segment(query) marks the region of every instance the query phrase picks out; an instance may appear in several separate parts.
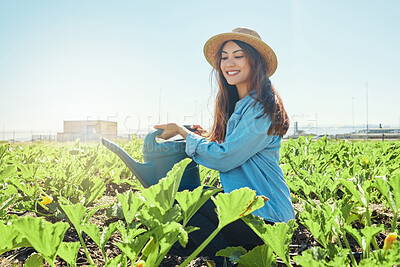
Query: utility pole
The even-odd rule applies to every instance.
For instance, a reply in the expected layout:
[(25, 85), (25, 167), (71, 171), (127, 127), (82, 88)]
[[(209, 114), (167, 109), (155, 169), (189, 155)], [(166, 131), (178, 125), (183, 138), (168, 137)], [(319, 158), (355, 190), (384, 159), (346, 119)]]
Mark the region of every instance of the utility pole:
[(368, 82), (366, 82), (366, 122), (367, 126), (366, 124), (367, 128), (367, 140), (368, 138), (369, 127), (368, 122)]
[(195, 122), (193, 122), (197, 124), (200, 122), (198, 122), (197, 107), (197, 100), (195, 100), (195, 114), (194, 119), (195, 117)]
[(355, 132), (354, 119), (354, 97), (352, 97), (352, 118), (353, 130), (353, 134)]
[(161, 88), (160, 86), (159, 93), (159, 113), (158, 124), (162, 123), (161, 122)]

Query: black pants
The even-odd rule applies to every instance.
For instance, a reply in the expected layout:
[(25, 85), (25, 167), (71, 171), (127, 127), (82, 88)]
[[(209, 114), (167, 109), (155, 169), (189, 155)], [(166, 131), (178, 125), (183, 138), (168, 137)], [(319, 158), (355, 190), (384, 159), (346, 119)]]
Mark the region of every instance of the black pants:
[[(216, 262), (217, 266), (222, 265), (223, 257), (215, 257), (216, 252), (230, 246), (241, 246), (249, 250), (255, 247), (255, 246), (264, 244), (260, 237), (245, 223), (240, 219), (224, 227), (210, 243), (206, 247), (199, 255), (207, 256)], [(180, 246), (179, 242), (175, 243), (170, 252), (176, 255), (185, 257), (190, 255), (196, 248), (200, 246), (203, 242), (218, 226), (218, 219), (215, 210), (215, 206), (211, 199), (209, 199), (188, 222), (188, 226), (195, 226), (201, 228), (189, 234), (189, 241), (186, 247), (184, 248)], [(188, 186), (180, 187), (180, 190), (189, 189)]]

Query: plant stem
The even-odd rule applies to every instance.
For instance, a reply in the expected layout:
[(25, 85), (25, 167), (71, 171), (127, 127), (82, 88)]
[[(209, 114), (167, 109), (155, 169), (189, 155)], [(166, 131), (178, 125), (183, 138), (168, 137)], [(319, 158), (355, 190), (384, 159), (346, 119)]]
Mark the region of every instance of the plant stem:
[(367, 226), (371, 226), (371, 222), (369, 209), (368, 205), (369, 207), (369, 203), (367, 203), (366, 208), (366, 216)]
[(351, 260), (354, 266), (358, 266), (353, 254), (350, 246), (346, 236), (346, 234), (344, 231), (343, 238), (344, 240), (347, 248), (351, 251), (349, 252)]
[(397, 224), (398, 212), (395, 211), (394, 213), (394, 217), (391, 224), (391, 232), (394, 232), (396, 228)]
[(121, 259), (120, 263), (122, 267), (127, 267), (127, 258), (126, 254), (122, 252)]
[(84, 241), (82, 237), (81, 231), (80, 228), (77, 232), (81, 243), (84, 250), (86, 256), (91, 266), (95, 266), (95, 265), (88, 251)]
[(222, 228), (217, 227), (205, 241), (189, 256), (179, 267), (184, 267), (186, 266), (200, 253), (210, 242), (218, 233)]
[(104, 248), (103, 246), (101, 249), (104, 259), (106, 263), (108, 262), (108, 258)]
[[(370, 217), (370, 213), (368, 205), (366, 207), (367, 226), (371, 226), (372, 225)], [(375, 236), (372, 240), (373, 245), (375, 249), (375, 250), (379, 250), (379, 247), (376, 241)], [(370, 247), (368, 247), (366, 253), (366, 257), (368, 258), (370, 250)]]

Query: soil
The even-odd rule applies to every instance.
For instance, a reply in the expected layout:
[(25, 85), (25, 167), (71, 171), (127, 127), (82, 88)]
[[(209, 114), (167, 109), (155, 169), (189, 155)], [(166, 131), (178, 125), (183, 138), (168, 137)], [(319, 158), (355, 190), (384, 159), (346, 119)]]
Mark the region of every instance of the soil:
[[(296, 218), (298, 226), (294, 233), (290, 247), (290, 257), (300, 255), (305, 250), (312, 247), (319, 246), (318, 242), (314, 239), (310, 232), (298, 221), (298, 214), (296, 214)], [(0, 255), (0, 266), (23, 266), (24, 262), (31, 254), (36, 252), (33, 248), (21, 248)], [(390, 228), (390, 222), (393, 217), (393, 213), (389, 211), (382, 205), (373, 204), (370, 206), (372, 222), (378, 224), (384, 224), (386, 228)], [(100, 250), (97, 246), (88, 236), (84, 235), (84, 239), (93, 260), (96, 266), (104, 266), (104, 261)], [(122, 241), (118, 230), (110, 239), (106, 248), (106, 253), (110, 259), (122, 253), (115, 244)], [(101, 227), (106, 226), (117, 220), (106, 216), (106, 209), (100, 209), (89, 221)], [(94, 206), (98, 206), (112, 203), (116, 201), (115, 190), (120, 191), (125, 191), (121, 188), (117, 188), (110, 186), (107, 191), (109, 193), (100, 198)], [(177, 266), (185, 260), (184, 258), (174, 255), (167, 254), (164, 260), (160, 266), (164, 267)], [(72, 225), (67, 231), (64, 238), (64, 242), (72, 242), (79, 241), (78, 235)], [(82, 248), (78, 251), (77, 262), (77, 266), (90, 266)], [(191, 262), (188, 266), (195, 267), (207, 267), (207, 258), (202, 257), (198, 257)], [(361, 252), (360, 248), (354, 239), (348, 235), (347, 237), (353, 252)], [(377, 235), (377, 242), (380, 248), (383, 246), (384, 238), (389, 233), (388, 231)], [(57, 256), (55, 263), (56, 266), (67, 266), (66, 262)], [(301, 212), (302, 208), (301, 204), (295, 202), (294, 207), (296, 211)], [(31, 212), (23, 214), (23, 216), (36, 216)], [(357, 228), (362, 228), (362, 224), (356, 223), (353, 226)], [(285, 266), (282, 262), (278, 260), (278, 266)], [(46, 262), (45, 266), (49, 266)], [(128, 266), (131, 266), (128, 261)]]

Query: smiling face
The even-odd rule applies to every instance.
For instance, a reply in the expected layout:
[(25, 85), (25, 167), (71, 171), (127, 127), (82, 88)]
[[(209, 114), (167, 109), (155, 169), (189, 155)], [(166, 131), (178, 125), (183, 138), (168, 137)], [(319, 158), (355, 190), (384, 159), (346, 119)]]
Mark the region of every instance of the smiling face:
[(251, 71), (251, 67), (246, 55), (242, 49), (239, 45), (232, 41), (228, 41), (222, 49), (221, 56), (221, 60), (220, 67), (223, 74), (225, 78), (230, 85), (236, 85), (239, 94), (239, 96), (241, 92), (247, 92), (247, 87), (249, 80)]

